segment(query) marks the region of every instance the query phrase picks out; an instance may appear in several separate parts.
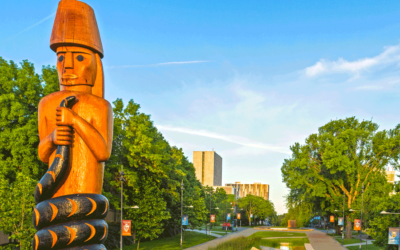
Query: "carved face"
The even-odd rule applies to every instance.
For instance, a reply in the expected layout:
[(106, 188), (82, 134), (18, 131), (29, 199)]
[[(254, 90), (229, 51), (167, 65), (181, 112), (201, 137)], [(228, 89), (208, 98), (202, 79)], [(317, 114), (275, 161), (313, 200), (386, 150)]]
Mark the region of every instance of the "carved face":
[(97, 67), (95, 53), (89, 49), (81, 47), (75, 46), (62, 46), (57, 48), (57, 68), (59, 79), (60, 84), (69, 86), (72, 85), (88, 85), (93, 86), (95, 81), (97, 71)]

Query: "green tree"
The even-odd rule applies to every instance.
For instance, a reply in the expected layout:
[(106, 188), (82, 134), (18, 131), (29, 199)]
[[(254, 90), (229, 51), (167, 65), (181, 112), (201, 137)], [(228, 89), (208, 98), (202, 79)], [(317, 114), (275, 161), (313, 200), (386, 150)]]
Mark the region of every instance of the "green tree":
[[(37, 108), (40, 99), (54, 89), (58, 88), (58, 82), (55, 68), (48, 66), (42, 68), (42, 75), (35, 73), (34, 65), (26, 60), (18, 65), (12, 61), (8, 62), (0, 57), (0, 181), (0, 219), (1, 217), (0, 229), (3, 233), (12, 235), (11, 237), (19, 242), (21, 249), (29, 249), (33, 235), (35, 231), (32, 225), (32, 213), (34, 205), (33, 193), (37, 182), (40, 178), (47, 168), (38, 158), (37, 149), (39, 141), (38, 132)], [(11, 246), (0, 247), (3, 248), (10, 248)]]
[[(342, 210), (342, 195), (345, 194), (346, 198), (345, 210), (361, 207), (361, 189), (364, 184), (366, 196), (374, 187), (373, 182), (380, 181), (381, 185), (385, 185), (385, 167), (389, 164), (396, 166), (399, 154), (400, 126), (390, 130), (378, 131), (378, 125), (369, 120), (360, 122), (354, 117), (344, 119), (334, 120), (319, 128), (317, 134), (312, 134), (305, 140), (305, 144), (296, 143), (290, 147), (293, 155), (284, 161), (282, 169), (283, 180), (290, 189), (291, 197), (309, 203), (314, 207), (313, 211), (323, 210), (333, 214), (335, 209)], [(351, 238), (351, 217), (347, 217), (346, 237)], [(382, 189), (381, 196), (388, 195)], [(379, 189), (373, 192), (380, 192)]]
[[(273, 203), (261, 197), (252, 195), (248, 195), (245, 197), (241, 198), (238, 200), (238, 204), (239, 208), (243, 209), (246, 213), (249, 223), (255, 221), (257, 215), (257, 220), (263, 220), (276, 214)], [(253, 218), (251, 218), (251, 214), (253, 214)]]
[(120, 209), (119, 195), (121, 186), (119, 172), (122, 165), (124, 169), (126, 181), (124, 185), (124, 206), (140, 206), (137, 210), (132, 209), (126, 210), (124, 218), (132, 220), (137, 239), (154, 239), (165, 233), (172, 236), (180, 232), (181, 195), (180, 182), (184, 180), (184, 213), (189, 215), (190, 227), (194, 228), (202, 224), (205, 219), (206, 214), (203, 194), (201, 185), (196, 178), (194, 168), (184, 155), (181, 149), (171, 147), (154, 125), (149, 116), (140, 112), (140, 106), (131, 100), (125, 107), (121, 99), (117, 99), (114, 103), (114, 127), (113, 150), (112, 155), (106, 166), (104, 186), (104, 193), (109, 199), (113, 208)]

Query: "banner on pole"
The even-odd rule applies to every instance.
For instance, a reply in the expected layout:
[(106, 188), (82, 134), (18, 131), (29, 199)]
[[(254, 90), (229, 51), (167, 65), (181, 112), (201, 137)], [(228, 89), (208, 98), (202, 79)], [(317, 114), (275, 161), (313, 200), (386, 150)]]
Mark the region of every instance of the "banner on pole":
[(253, 214), (251, 214), (250, 217), (253, 218)]
[(344, 226), (344, 221), (343, 217), (338, 217), (338, 226)]
[(399, 240), (400, 228), (398, 228), (390, 227), (389, 230), (388, 244), (397, 245), (399, 244)]
[(131, 236), (131, 220), (122, 220), (122, 236)]
[(334, 222), (335, 220), (333, 215), (331, 215), (330, 218), (330, 222)]
[(215, 214), (211, 214), (210, 217), (210, 221), (211, 223), (215, 223)]
[(357, 231), (361, 231), (361, 219), (355, 219), (354, 222), (354, 230)]
[(229, 212), (227, 215), (227, 220), (230, 220), (231, 218), (231, 214)]
[(186, 225), (187, 227), (188, 223), (188, 215), (183, 215), (182, 218), (182, 225)]
[(238, 213), (237, 215), (237, 219), (239, 219), (240, 221), (241, 217), (241, 213)]

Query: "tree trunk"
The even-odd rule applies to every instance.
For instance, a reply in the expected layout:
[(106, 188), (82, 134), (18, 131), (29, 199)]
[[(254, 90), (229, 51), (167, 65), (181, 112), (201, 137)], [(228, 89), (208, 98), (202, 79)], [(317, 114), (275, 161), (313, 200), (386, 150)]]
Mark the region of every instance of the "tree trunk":
[(347, 239), (351, 239), (352, 237), (352, 222), (348, 219), (350, 218), (346, 217), (346, 231), (345, 238)]
[(341, 229), (340, 231), (341, 227), (341, 226), (336, 225), (336, 234), (341, 234)]
[(138, 241), (137, 250), (139, 250), (139, 248), (140, 238)]
[(133, 240), (135, 244), (136, 236), (136, 228), (133, 233)]

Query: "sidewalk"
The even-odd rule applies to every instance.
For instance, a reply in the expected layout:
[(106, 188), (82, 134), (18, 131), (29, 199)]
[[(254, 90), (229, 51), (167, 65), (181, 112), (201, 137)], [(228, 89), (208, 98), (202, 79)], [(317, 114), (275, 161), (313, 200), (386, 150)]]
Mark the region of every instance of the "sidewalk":
[(250, 228), (248, 228), (241, 231), (229, 234), (220, 238), (215, 239), (199, 245), (189, 248), (186, 249), (189, 250), (206, 250), (210, 247), (214, 247), (223, 242), (231, 239), (236, 237), (240, 237), (242, 236), (246, 237), (260, 230), (258, 230)]
[[(187, 231), (191, 231), (200, 233), (209, 235), (210, 233), (208, 230), (207, 232), (207, 234), (205, 230), (189, 229), (184, 230)], [(212, 236), (219, 238), (223, 237), (222, 235), (216, 234), (212, 232), (211, 233), (211, 237)]]
[(330, 236), (327, 235), (326, 232), (322, 232), (318, 230), (317, 230), (307, 232), (306, 233), (312, 246), (314, 250), (339, 250), (348, 249), (344, 247), (337, 241)]
[[(347, 248), (343, 247), (340, 243), (330, 236), (325, 233), (318, 230), (310, 231), (305, 232), (314, 250), (347, 250)], [(247, 228), (240, 232), (232, 233), (227, 235), (190, 248), (186, 248), (189, 250), (206, 250), (210, 247), (214, 247), (222, 242), (227, 241), (233, 238), (242, 236), (247, 237), (254, 233), (263, 230), (259, 230), (251, 228)]]

